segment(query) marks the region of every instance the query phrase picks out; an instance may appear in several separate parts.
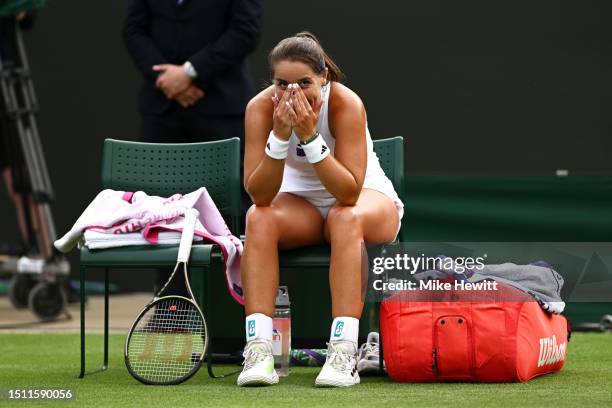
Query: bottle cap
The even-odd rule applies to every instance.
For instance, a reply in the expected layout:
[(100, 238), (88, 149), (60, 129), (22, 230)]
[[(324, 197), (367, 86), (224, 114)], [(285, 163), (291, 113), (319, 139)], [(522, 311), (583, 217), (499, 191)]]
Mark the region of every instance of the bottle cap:
[(290, 306), (289, 292), (287, 286), (279, 286), (278, 288), (276, 300), (276, 306)]

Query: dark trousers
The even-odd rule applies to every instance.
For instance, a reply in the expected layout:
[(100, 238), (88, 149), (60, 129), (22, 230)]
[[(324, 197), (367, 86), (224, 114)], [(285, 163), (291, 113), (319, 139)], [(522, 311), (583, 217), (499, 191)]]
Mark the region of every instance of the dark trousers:
[[(189, 108), (185, 109), (175, 105), (168, 111), (162, 114), (141, 114), (141, 141), (149, 143), (191, 143), (224, 139), (236, 137), (241, 138), (241, 176), (243, 172), (244, 148), (244, 115), (210, 116), (201, 115)], [(156, 277), (157, 288), (161, 288), (170, 275), (168, 270), (159, 270)], [(252, 203), (246, 192), (242, 189), (242, 212), (244, 215)], [(183, 284), (169, 287), (169, 293), (185, 294)], [(245, 230), (242, 224), (239, 231), (231, 231), (236, 235)]]

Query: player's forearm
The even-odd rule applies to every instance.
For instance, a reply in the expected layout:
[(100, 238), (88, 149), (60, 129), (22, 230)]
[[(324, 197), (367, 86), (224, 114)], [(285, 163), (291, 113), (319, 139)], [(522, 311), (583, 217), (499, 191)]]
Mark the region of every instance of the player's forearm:
[(339, 204), (345, 206), (350, 206), (355, 205), (359, 196), (363, 184), (358, 182), (352, 173), (331, 155), (325, 159), (313, 165), (314, 168), (318, 175), (321, 182), (330, 194), (334, 196)]
[(245, 188), (255, 205), (260, 206), (269, 206), (272, 201), (277, 194), (282, 183), (284, 167), (284, 160), (273, 159), (266, 155), (263, 159), (245, 182)]

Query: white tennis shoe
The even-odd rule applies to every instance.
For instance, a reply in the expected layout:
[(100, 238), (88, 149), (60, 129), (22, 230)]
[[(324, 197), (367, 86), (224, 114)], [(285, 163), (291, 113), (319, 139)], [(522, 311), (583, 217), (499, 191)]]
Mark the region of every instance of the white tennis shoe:
[(350, 341), (333, 341), (328, 344), (328, 351), (326, 361), (324, 365), (316, 379), (315, 384), (318, 387), (348, 387), (360, 383), (360, 378), (356, 368), (357, 363), (356, 356), (357, 351), (356, 344)]
[(243, 365), (243, 369), (237, 380), (237, 386), (261, 386), (277, 384), (279, 382), (279, 378), (274, 368), (274, 358), (272, 352), (272, 346), (270, 341), (264, 339), (250, 340), (246, 346), (243, 355), (245, 359)]
[[(380, 340), (379, 333), (375, 332), (370, 332), (367, 337), (366, 342), (359, 348), (357, 368), (359, 374), (378, 374), (380, 367)], [(383, 370), (385, 369), (384, 360), (383, 362)]]

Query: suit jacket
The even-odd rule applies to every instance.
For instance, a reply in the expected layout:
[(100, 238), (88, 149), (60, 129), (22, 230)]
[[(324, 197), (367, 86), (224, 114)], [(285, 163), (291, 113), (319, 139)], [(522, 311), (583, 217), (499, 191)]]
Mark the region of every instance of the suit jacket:
[(263, 0), (185, 0), (179, 5), (177, 0), (128, 0), (127, 12), (123, 30), (123, 38), (129, 54), (145, 78), (139, 97), (139, 111), (143, 113), (162, 113), (168, 110), (174, 102), (167, 99), (163, 93), (154, 86), (158, 74), (151, 69), (153, 65), (167, 63), (181, 65), (187, 61), (191, 62), (198, 75), (194, 82), (205, 92), (205, 97), (193, 106), (200, 114), (220, 115), (243, 114), (246, 104), (253, 94), (250, 72), (246, 59), (247, 55), (255, 49), (259, 42), (263, 11)]

